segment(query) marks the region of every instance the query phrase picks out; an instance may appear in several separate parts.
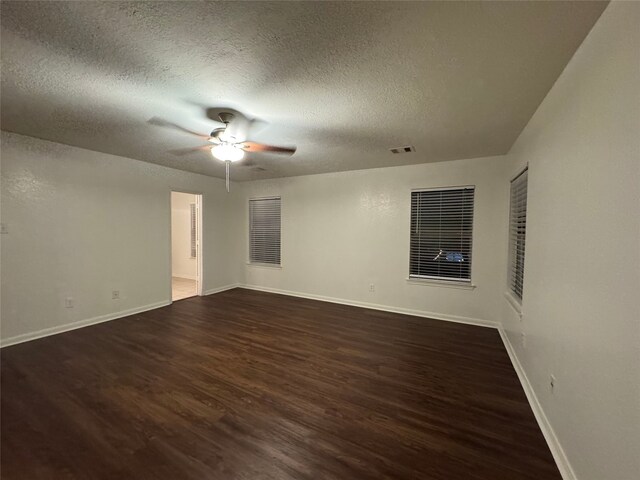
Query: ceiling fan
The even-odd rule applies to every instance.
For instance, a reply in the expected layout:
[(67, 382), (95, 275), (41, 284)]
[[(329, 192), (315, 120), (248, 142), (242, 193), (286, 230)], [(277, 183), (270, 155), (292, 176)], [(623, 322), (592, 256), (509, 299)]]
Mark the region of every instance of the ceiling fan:
[(233, 133), (240, 134), (245, 132), (234, 132), (229, 127), (236, 117), (233, 113), (227, 112), (220, 112), (218, 116), (219, 121), (225, 126), (216, 128), (208, 135), (203, 135), (171, 122), (155, 117), (149, 120), (150, 124), (173, 128), (200, 138), (210, 143), (209, 144), (196, 147), (174, 150), (170, 152), (176, 155), (183, 155), (199, 151), (209, 150), (215, 159), (225, 162), (226, 178), (226, 189), (229, 193), (230, 171), (230, 167), (231, 163), (241, 161), (245, 156), (245, 152), (249, 153), (256, 152), (267, 152), (279, 154), (293, 155), (296, 151), (296, 147), (284, 147), (268, 145), (250, 141), (240, 141)]

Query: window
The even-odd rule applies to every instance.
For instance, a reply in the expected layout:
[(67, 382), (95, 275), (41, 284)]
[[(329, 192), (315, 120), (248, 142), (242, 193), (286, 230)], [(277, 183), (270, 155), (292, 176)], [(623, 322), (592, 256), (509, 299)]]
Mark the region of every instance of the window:
[(190, 234), (190, 242), (191, 258), (196, 258), (197, 254), (197, 211), (196, 204), (190, 204), (190, 219), (191, 223)]
[(250, 252), (250, 262), (253, 263), (280, 265), (281, 251), (281, 200), (279, 196), (270, 198), (250, 199), (249, 204)]
[(511, 181), (510, 194), (510, 225), (509, 229), (510, 233), (509, 244), (509, 287), (511, 291), (518, 299), (522, 300), (523, 289), (525, 249), (527, 198), (527, 192), (528, 170), (526, 169)]
[(471, 281), (471, 264), (474, 197), (474, 186), (412, 191), (411, 196), (410, 273), (409, 277), (467, 282)]

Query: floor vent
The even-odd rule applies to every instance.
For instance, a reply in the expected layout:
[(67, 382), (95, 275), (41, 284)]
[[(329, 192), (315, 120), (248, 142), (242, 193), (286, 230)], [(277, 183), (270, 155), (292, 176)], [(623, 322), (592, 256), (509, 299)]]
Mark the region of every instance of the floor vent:
[(415, 152), (415, 147), (411, 146), (405, 146), (401, 147), (391, 148), (390, 151), (395, 154), (414, 152)]

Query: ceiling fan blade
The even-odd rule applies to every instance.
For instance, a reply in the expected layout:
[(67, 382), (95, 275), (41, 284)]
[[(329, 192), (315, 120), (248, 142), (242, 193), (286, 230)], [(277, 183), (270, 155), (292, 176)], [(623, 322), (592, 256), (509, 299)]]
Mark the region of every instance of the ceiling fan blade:
[(171, 122), (165, 120), (158, 117), (153, 117), (147, 121), (149, 124), (164, 127), (175, 129), (183, 132), (200, 138), (205, 140), (209, 139), (209, 135), (204, 135), (181, 126)]
[(181, 149), (169, 150), (169, 154), (170, 153), (177, 156), (183, 156), (192, 153), (200, 151), (204, 151), (211, 150), (212, 146), (213, 145), (204, 145), (202, 146), (185, 148)]
[(243, 142), (244, 147), (242, 149), (248, 152), (264, 152), (279, 153), (283, 154), (292, 155), (296, 152), (296, 147), (282, 147), (263, 144), (258, 143), (254, 142)]

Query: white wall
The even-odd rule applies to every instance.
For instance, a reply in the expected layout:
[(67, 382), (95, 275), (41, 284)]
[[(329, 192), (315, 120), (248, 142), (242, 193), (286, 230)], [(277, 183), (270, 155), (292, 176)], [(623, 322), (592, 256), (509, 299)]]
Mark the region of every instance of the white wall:
[[(204, 292), (237, 282), (236, 242), (231, 232), (240, 228), (227, 205), (233, 199), (225, 192), (224, 181), (151, 164), (13, 134), (2, 132), (2, 222), (7, 225), (9, 233), (2, 235), (1, 253), (2, 269), (1, 339), (6, 343), (16, 336), (33, 334), (44, 329), (60, 329), (65, 325), (170, 302), (171, 298), (170, 231), (170, 191), (181, 190), (203, 194), (203, 230)], [(65, 297), (74, 297), (75, 308), (64, 308)], [(112, 301), (111, 290), (119, 290), (121, 299)]]
[[(241, 209), (244, 231), (242, 238), (245, 283), (254, 286), (346, 300), (351, 302), (373, 304), (431, 314), (444, 318), (471, 319), (489, 323), (497, 321), (505, 271), (506, 226), (507, 216), (505, 197), (508, 188), (502, 180), (504, 157), (487, 158), (258, 181), (238, 185), (244, 197)], [(477, 286), (473, 290), (407, 282), (409, 257), (410, 211), (410, 193), (412, 188), (476, 185), (473, 245), (472, 281)], [(282, 196), (282, 269), (246, 265), (248, 257), (248, 198), (276, 195)], [(368, 291), (371, 283), (375, 284), (375, 292)]]
[(177, 277), (191, 279), (195, 280), (197, 276), (197, 259), (191, 256), (191, 205), (196, 203), (196, 196), (192, 194), (177, 192), (171, 192), (171, 234), (172, 266), (172, 276)]
[[(613, 2), (606, 10), (510, 151), (507, 175), (514, 174), (529, 162), (529, 183), (527, 239), (522, 323), (506, 300), (502, 301), (504, 326), (543, 409), (579, 480), (628, 480), (640, 478), (640, 84), (640, 3)], [(552, 395), (549, 388), (549, 374), (558, 378)], [(519, 343), (521, 330), (526, 334), (525, 349)]]

